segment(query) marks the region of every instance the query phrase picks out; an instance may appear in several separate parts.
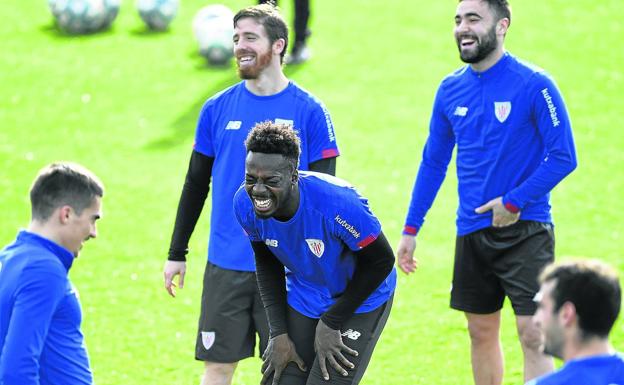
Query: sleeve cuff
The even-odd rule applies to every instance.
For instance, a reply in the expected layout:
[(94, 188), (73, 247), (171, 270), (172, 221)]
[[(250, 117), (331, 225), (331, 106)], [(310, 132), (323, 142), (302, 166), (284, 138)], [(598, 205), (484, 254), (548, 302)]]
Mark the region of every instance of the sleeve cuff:
[(405, 235), (409, 235), (416, 236), (419, 230), (419, 228), (414, 226), (406, 225), (405, 224), (402, 234)]
[(510, 201), (509, 200), (503, 199), (503, 204), (506, 209), (510, 212), (516, 214), (520, 212), (521, 208), (517, 205)]

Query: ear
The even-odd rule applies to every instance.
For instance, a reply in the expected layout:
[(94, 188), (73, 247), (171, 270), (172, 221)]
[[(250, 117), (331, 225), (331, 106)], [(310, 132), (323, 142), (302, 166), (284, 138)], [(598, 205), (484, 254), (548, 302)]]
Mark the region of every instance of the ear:
[(293, 184), (297, 183), (298, 179), (298, 170), (295, 168), (292, 173), (291, 180), (291, 181)]
[(68, 205), (64, 205), (59, 208), (57, 213), (59, 221), (62, 224), (67, 224), (73, 211), (72, 207)]
[(280, 55), (284, 49), (284, 48), (286, 44), (285, 39), (281, 38), (279, 39), (277, 39), (272, 45), (273, 54)]
[(501, 18), (497, 23), (496, 30), (498, 35), (504, 35), (506, 34), (510, 24), (510, 20), (507, 18)]
[(559, 310), (559, 316), (562, 326), (570, 326), (576, 323), (577, 318), (577, 314), (575, 306), (573, 303), (568, 301), (563, 304)]

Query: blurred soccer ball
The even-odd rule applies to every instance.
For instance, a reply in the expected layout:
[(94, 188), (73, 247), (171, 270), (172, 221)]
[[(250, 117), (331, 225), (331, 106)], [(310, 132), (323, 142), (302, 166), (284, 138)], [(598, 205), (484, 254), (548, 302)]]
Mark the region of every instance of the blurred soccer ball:
[(109, 27), (116, 17), (118, 13), (120, 4), (120, 0), (48, 0), (49, 7), (59, 27), (64, 31), (73, 34), (82, 34), (95, 32)]
[(150, 29), (155, 30), (165, 30), (169, 25), (176, 15), (179, 5), (179, 0), (137, 0), (136, 6), (141, 18)]
[(211, 65), (224, 65), (228, 63), (233, 56), (233, 43), (232, 39), (233, 33), (233, 12), (226, 6), (219, 4), (213, 4), (200, 9), (193, 19), (193, 31), (199, 46), (199, 53), (206, 58)]

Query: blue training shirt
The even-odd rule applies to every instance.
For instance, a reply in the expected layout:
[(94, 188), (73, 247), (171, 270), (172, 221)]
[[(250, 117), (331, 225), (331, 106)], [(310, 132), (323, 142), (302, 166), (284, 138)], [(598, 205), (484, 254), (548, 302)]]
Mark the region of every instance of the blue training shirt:
[(456, 222), (458, 235), (463, 235), (491, 226), (492, 211), (477, 215), (474, 209), (501, 195), (504, 204), (512, 210), (521, 210), (520, 219), (551, 223), (549, 191), (576, 167), (576, 155), (569, 118), (561, 95), (553, 80), (542, 70), (520, 61), (510, 54), (506, 53), (495, 65), (483, 72), (476, 72), (468, 65), (448, 76), (442, 81), (435, 98), (428, 137), (417, 176), (403, 233), (415, 235), (422, 225), (425, 217), (445, 177), (454, 147), (457, 146), (457, 168), (459, 203)]
[[(263, 241), (286, 268), (287, 300), (289, 305), (305, 316), (312, 318), (320, 318), (334, 303), (336, 298), (343, 293), (354, 272), (356, 262), (354, 253), (374, 241), (381, 232), (381, 225), (369, 208), (367, 200), (358, 194), (354, 187), (339, 178), (315, 172), (299, 172), (299, 182), (300, 200), (298, 209), (293, 217), (285, 223), (272, 218), (262, 219), (256, 217), (251, 200), (243, 186), (237, 192), (234, 199), (234, 208), (238, 219), (251, 241)], [(385, 303), (393, 293), (396, 285), (396, 271), (394, 268), (385, 280), (363, 303), (355, 313), (370, 312)]]
[(208, 256), (210, 262), (224, 269), (244, 271), (255, 271), (253, 251), (246, 237), (235, 218), (232, 205), (234, 194), (244, 179), (244, 173), (246, 152), (244, 142), (250, 130), (257, 123), (269, 120), (274, 122), (292, 125), (299, 135), (301, 142), (300, 168), (306, 171), (311, 163), (327, 158), (337, 157), (339, 153), (330, 116), (322, 102), (292, 82), (280, 93), (268, 96), (259, 96), (251, 93), (245, 86), (246, 82), (242, 81), (211, 98), (203, 106), (197, 127), (194, 150), (214, 159), (212, 174), (212, 206)]
[(559, 370), (528, 382), (526, 385), (567, 385), (571, 384), (588, 385), (624, 385), (624, 356), (620, 353), (615, 354), (590, 357), (570, 360)]
[(0, 385), (61, 384), (85, 385), (93, 382), (83, 335), (80, 329), (82, 314), (77, 294), (68, 277), (68, 272), (73, 262), (74, 256), (69, 250), (47, 239), (26, 231), (21, 231), (14, 242), (0, 252)]

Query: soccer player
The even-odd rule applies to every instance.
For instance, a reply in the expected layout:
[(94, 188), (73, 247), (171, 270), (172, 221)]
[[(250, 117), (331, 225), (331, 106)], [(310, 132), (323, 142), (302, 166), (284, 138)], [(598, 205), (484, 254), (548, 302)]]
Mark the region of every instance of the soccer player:
[[(307, 46), (306, 42), (311, 33), (308, 24), (310, 16), (310, 0), (294, 0), (294, 35), (295, 41), (292, 47), (290, 54), (286, 56), (285, 60), (286, 64), (299, 64), (308, 60), (311, 56), (309, 48)], [(272, 3), (277, 5), (277, 0), (259, 0), (259, 4), (266, 3)]]
[(451, 307), (465, 313), (469, 330), (473, 376), (476, 384), (501, 384), (503, 376), (503, 357), (499, 337), (500, 313), (505, 296), (509, 297), (516, 316), (516, 323), (524, 357), (524, 377), (528, 380), (553, 369), (552, 360), (539, 352), (540, 333), (530, 321), (536, 307), (532, 300), (538, 289), (536, 278), (543, 267), (554, 260), (554, 240), (549, 198), (550, 191), (576, 167), (577, 162), (569, 118), (562, 98), (553, 80), (542, 70), (520, 60), (504, 50), (504, 39), (510, 25), (511, 13), (507, 0), (460, 0), (456, 10), (454, 33), (461, 60), (468, 64), (446, 77), (439, 87), (435, 98), (428, 136), (414, 187), (402, 237), (397, 250), (399, 268), (408, 274), (416, 270), (415, 239), (442, 183), (455, 146), (458, 150), (456, 155), (459, 199), (455, 261), (451, 295)]
[(551, 265), (540, 275), (541, 289), (536, 296), (537, 308), (533, 321), (544, 334), (543, 351), (547, 354), (563, 359), (566, 363), (560, 370), (531, 381), (526, 385), (557, 385), (572, 384), (595, 385), (624, 385), (624, 355), (615, 352), (609, 341), (609, 334), (618, 316), (621, 305), (621, 288), (618, 277), (614, 270), (603, 263), (596, 261), (576, 261)]
[(194, 146), (179, 204), (167, 262), (164, 268), (165, 287), (171, 295), (175, 295), (173, 277), (179, 276), (179, 286), (183, 286), (189, 240), (207, 197), (211, 177), (213, 178), (212, 207), (207, 265), (205, 270), (201, 310), (196, 345), (196, 358), (205, 362), (203, 384), (230, 384), (237, 362), (253, 355), (257, 332), (260, 338), (260, 348), (263, 352), (268, 338), (266, 318), (257, 289), (253, 253), (248, 240), (235, 219), (232, 204), (234, 194), (244, 179), (245, 138), (255, 123), (267, 120), (291, 125), (298, 130), (302, 144), (301, 168), (335, 174), (335, 159), (339, 154), (329, 112), (319, 100), (286, 78), (282, 70), (282, 61), (288, 44), (288, 29), (282, 17), (273, 5), (263, 4), (241, 10), (234, 17), (234, 50), (239, 74), (243, 81), (219, 93), (207, 101), (202, 109), (197, 126)]
[(31, 211), (31, 222), (27, 229), (19, 231), (15, 241), (0, 251), (0, 385), (44, 385), (63, 384), (84, 385), (93, 384), (92, 374), (81, 328), (82, 315), (77, 292), (69, 279), (68, 273), (84, 242), (97, 236), (96, 221), (102, 216), (101, 205), (103, 185), (91, 172), (76, 164), (56, 163), (43, 168), (39, 173), (30, 189)]
[(270, 326), (270, 340), (264, 356), (262, 385), (270, 382), (274, 385), (359, 384), (389, 314), (396, 282), (393, 252), (381, 230), (381, 225), (369, 208), (366, 199), (360, 196), (354, 188), (344, 181), (328, 175), (297, 170), (300, 153), (299, 139), (291, 127), (265, 122), (255, 126), (246, 141), (245, 183), (235, 194), (234, 205), (236, 216), (249, 238), (255, 253), (258, 285)]

